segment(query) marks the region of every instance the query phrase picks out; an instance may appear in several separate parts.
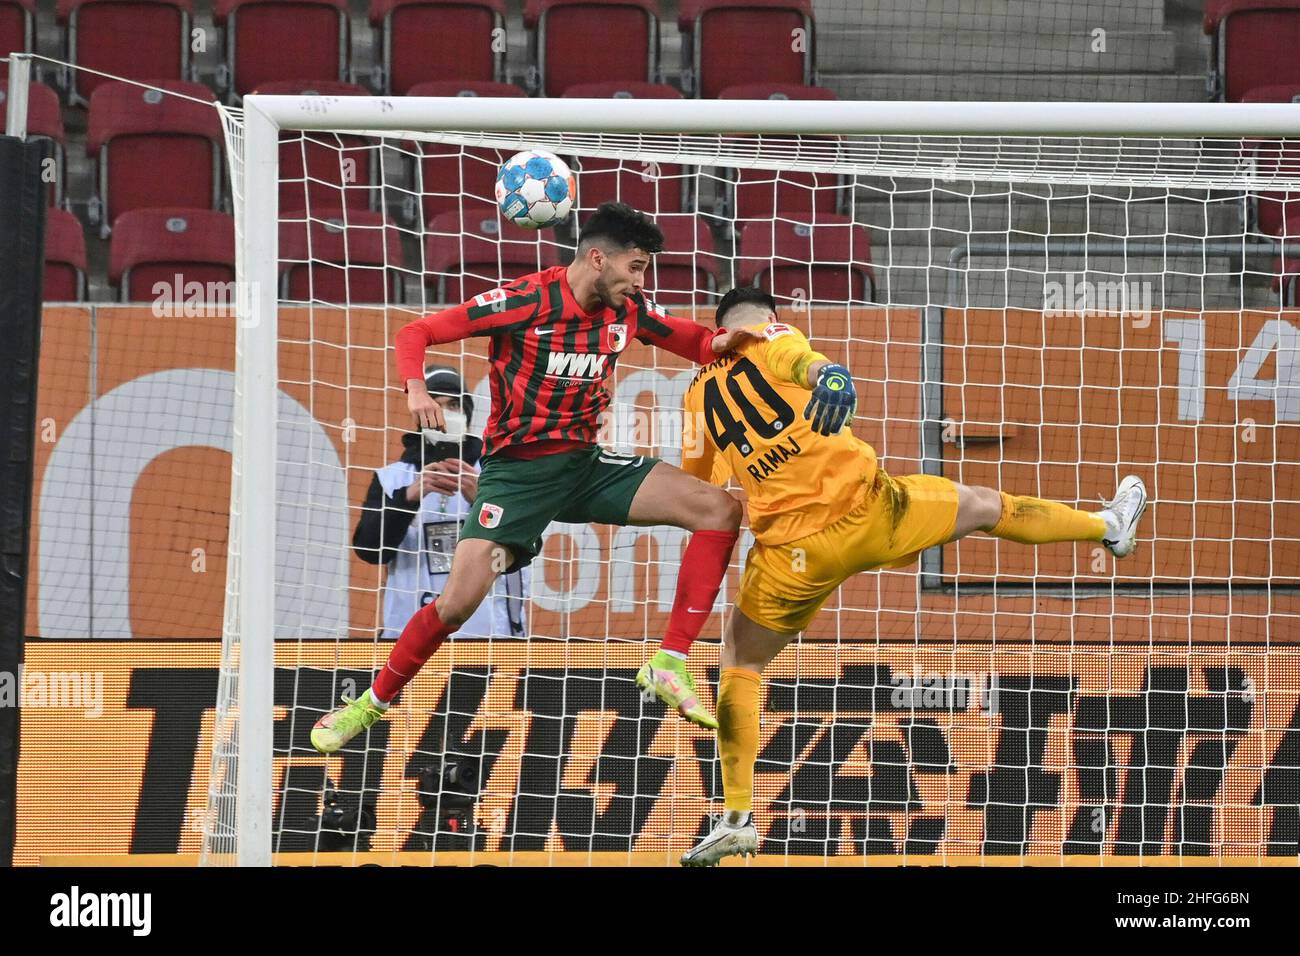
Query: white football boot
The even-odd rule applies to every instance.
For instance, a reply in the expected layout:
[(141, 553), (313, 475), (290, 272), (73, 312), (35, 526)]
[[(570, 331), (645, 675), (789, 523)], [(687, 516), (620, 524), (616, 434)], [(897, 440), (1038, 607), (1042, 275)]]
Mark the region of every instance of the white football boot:
[(1103, 508), (1098, 514), (1105, 520), (1107, 528), (1106, 534), (1101, 543), (1117, 558), (1127, 557), (1135, 550), (1137, 542), (1137, 526), (1148, 502), (1147, 490), (1141, 478), (1135, 475), (1128, 475), (1120, 482), (1114, 498), (1108, 502), (1103, 501)]
[(684, 866), (716, 866), (723, 857), (735, 855), (755, 856), (758, 848), (758, 837), (751, 812), (728, 811), (701, 842), (682, 856), (680, 862)]

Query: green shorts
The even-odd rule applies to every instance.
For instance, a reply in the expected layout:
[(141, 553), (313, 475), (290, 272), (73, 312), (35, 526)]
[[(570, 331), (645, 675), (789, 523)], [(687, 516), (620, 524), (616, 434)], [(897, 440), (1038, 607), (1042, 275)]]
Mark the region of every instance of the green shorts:
[(591, 448), (560, 452), (525, 461), (497, 454), (482, 460), (477, 496), (464, 522), (460, 537), (490, 540), (511, 547), (515, 558), (507, 573), (529, 564), (542, 549), (541, 536), (551, 521), (625, 525), (636, 490), (660, 459), (654, 457), (621, 455), (596, 446)]

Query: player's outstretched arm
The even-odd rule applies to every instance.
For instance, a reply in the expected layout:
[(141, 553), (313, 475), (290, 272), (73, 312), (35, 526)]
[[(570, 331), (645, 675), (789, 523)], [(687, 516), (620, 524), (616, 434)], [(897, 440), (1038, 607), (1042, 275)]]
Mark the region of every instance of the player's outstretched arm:
[(485, 292), (462, 304), (415, 319), (401, 328), (395, 336), (395, 346), (398, 377), (408, 395), (408, 406), (418, 427), (442, 429), (445, 425), (440, 406), (428, 395), (424, 382), (425, 352), (430, 345), (454, 342), (470, 337), (507, 333), (532, 324), (539, 310), (540, 292), (535, 284), (525, 279)]
[(643, 306), (638, 316), (638, 339), (659, 348), (663, 348), (696, 364), (706, 365), (719, 355), (757, 337), (749, 330), (710, 329), (692, 320), (659, 312)]
[(764, 360), (776, 377), (811, 390), (812, 394), (804, 412), (804, 417), (811, 421), (813, 430), (822, 435), (836, 434), (851, 418), (856, 408), (856, 390), (848, 368), (831, 362), (823, 355), (813, 349), (805, 336), (796, 329), (783, 323), (770, 323), (762, 329)]

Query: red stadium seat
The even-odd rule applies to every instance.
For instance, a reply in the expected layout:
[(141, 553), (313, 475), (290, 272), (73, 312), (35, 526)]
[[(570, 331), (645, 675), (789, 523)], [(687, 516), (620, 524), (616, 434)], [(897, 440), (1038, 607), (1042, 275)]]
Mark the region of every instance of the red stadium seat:
[(280, 80), (314, 81), (346, 79), (349, 60), (349, 21), (346, 0), (215, 0), (214, 22), (225, 29), (226, 68), (232, 100), (268, 83)]
[[(578, 185), (578, 203), (581, 210), (593, 210), (603, 201), (617, 199), (653, 215), (681, 212), (685, 207), (688, 179), (681, 164), (664, 164), (636, 161), (631, 162), (592, 157), (581, 157), (573, 163)], [(683, 95), (671, 86), (641, 82), (601, 82), (579, 84), (569, 87), (562, 96), (580, 98), (637, 98), (680, 99)]]
[[(220, 301), (220, 297), (212, 295), (209, 283), (233, 283), (235, 276), (235, 236), (233, 216), (213, 209), (138, 209), (123, 214), (116, 223), (110, 245), (109, 281), (118, 287), (121, 301), (153, 301), (158, 299), (157, 285), (161, 284), (178, 305), (193, 297), (186, 288), (187, 284), (200, 283), (204, 302)], [(233, 284), (224, 288), (225, 301), (234, 306)]]
[(86, 151), (98, 165), (96, 213), (103, 237), (108, 235), (116, 218), (130, 209), (163, 207), (216, 208), (221, 203), (222, 129), (217, 109), (193, 99), (215, 102), (212, 92), (201, 84), (182, 81), (157, 81), (153, 83), (177, 96), (118, 82), (106, 83), (97, 88), (90, 101)]
[(719, 264), (713, 253), (714, 243), (712, 234), (703, 218), (690, 214), (656, 216), (655, 221), (665, 235), (664, 251), (654, 256), (647, 274), (647, 287), (657, 300), (664, 303), (685, 303), (711, 300), (718, 286)]
[(503, 76), (505, 60), (505, 0), (373, 0), (370, 11), (371, 22), (380, 32), (384, 92), (404, 96), (418, 83), (444, 80), (496, 81)]
[(57, 208), (49, 208), (47, 212), (45, 235), (45, 261), (42, 299), (46, 302), (83, 302), (86, 295), (86, 246), (81, 224), (71, 212)]
[(1220, 101), (1241, 102), (1246, 94), (1258, 87), (1300, 83), (1300, 0), (1214, 0), (1206, 3), (1203, 24), (1204, 32), (1212, 36), (1210, 85)]
[[(606, 81), (653, 81), (656, 74), (659, 48), (658, 7), (656, 0), (526, 0), (524, 15), (525, 26), (530, 30), (533, 66), (530, 70), (530, 86), (546, 96), (560, 96), (573, 84)], [(611, 50), (611, 38), (617, 38), (618, 50)]]
[(502, 234), (501, 221), (495, 213), (490, 217), (462, 219), (460, 212), (450, 211), (438, 216), (431, 224), (425, 243), (425, 263), (426, 283), (431, 285), (438, 303), (459, 303), (516, 277), (559, 264), (558, 248), (544, 232), (509, 227), (506, 234)]
[(312, 210), (310, 220), (306, 211), (282, 211), (279, 232), (282, 298), (293, 301), (335, 304), (376, 304), (401, 301), (402, 252), (397, 230), (378, 213), (367, 210)]
[[(59, 0), (57, 7), (58, 19), (66, 28), (66, 58), (71, 63), (126, 79), (143, 80), (185, 80), (189, 78), (192, 9), (190, 0)], [(96, 88), (112, 79), (75, 69), (68, 99), (71, 104), (87, 103)]]
[[(49, 200), (52, 205), (62, 201), (66, 166), (65, 147), (65, 134), (58, 94), (50, 87), (38, 82), (31, 82), (29, 86), (27, 120), (28, 135), (47, 137), (53, 141), (56, 167), (54, 181), (50, 183)], [(8, 80), (0, 80), (0, 114), (6, 107), (8, 92)]]
[[(420, 197), (423, 220), (427, 225), (443, 212), (460, 210), (473, 218), (496, 216), (495, 181), (499, 168), (513, 151), (425, 142), (407, 143), (412, 155), (412, 180)], [(437, 97), (452, 96), (523, 97), (525, 92), (514, 84), (491, 82), (438, 81), (415, 85), (408, 95)]]
[[(11, 52), (30, 52), (34, 51), (35, 35), (36, 8), (35, 0), (0, 0), (0, 55), (6, 56)], [(0, 77), (7, 77), (8, 63), (4, 62), (0, 64)]]
[(736, 284), (755, 285), (766, 289), (779, 299), (825, 302), (871, 302), (874, 294), (873, 276), (870, 264), (870, 238), (866, 228), (843, 216), (818, 217), (816, 223), (778, 221), (749, 223), (741, 230)]
[[(379, 191), (376, 181), (379, 168), (378, 146), (364, 137), (324, 133), (287, 132), (281, 135), (280, 160), (280, 209), (376, 208), (379, 203)], [(278, 95), (362, 96), (369, 94), (362, 86), (336, 81), (290, 81), (266, 82), (255, 89), (256, 93)]]
[[(815, 218), (827, 213), (834, 214), (842, 209), (846, 201), (843, 178), (837, 174), (740, 168), (733, 171), (731, 207), (735, 219), (742, 221), (785, 216), (798, 219), (809, 218), (804, 214), (813, 213)], [(769, 83), (758, 83), (730, 87), (720, 93), (718, 98), (735, 99), (778, 99), (835, 100), (839, 98), (830, 90), (822, 87)], [(814, 141), (816, 137), (805, 137), (806, 141)]]
[[(815, 82), (813, 43), (813, 6), (811, 0), (682, 0), (679, 10), (679, 29), (682, 34), (683, 72), (687, 87), (698, 97), (713, 98), (729, 87), (753, 83), (776, 83), (806, 85)], [(795, 37), (802, 37), (803, 43), (795, 43)]]
[[(1254, 218), (1256, 231), (1271, 236), (1281, 235), (1287, 212), (1292, 206), (1300, 210), (1300, 193), (1264, 192), (1254, 196)], [(1264, 140), (1254, 143), (1254, 162), (1260, 171), (1283, 171), (1293, 179), (1300, 174), (1300, 148), (1291, 141)], [(1300, 84), (1255, 87), (1243, 97), (1243, 102), (1272, 102), (1277, 103), (1300, 102)]]

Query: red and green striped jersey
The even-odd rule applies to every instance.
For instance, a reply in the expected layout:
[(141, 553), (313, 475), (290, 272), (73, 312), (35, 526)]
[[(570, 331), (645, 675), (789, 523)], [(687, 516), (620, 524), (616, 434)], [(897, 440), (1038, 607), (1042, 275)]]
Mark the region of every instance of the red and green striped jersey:
[(426, 347), (474, 336), (489, 336), (491, 411), (484, 435), (484, 455), (542, 440), (595, 444), (601, 416), (611, 401), (606, 385), (624, 348), (634, 337), (701, 364), (711, 361), (714, 331), (685, 318), (668, 315), (641, 293), (628, 296), (617, 310), (604, 306), (589, 314), (579, 307), (568, 284), (565, 266), (557, 266), (516, 279), (458, 306), (420, 318), (404, 326), (395, 337), (399, 380), (422, 379)]

